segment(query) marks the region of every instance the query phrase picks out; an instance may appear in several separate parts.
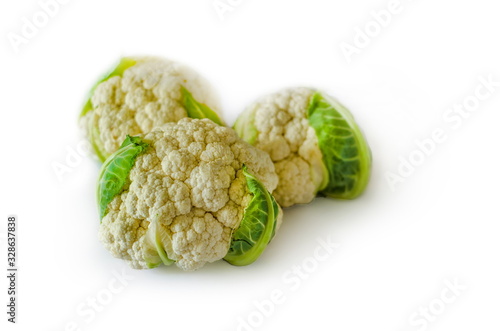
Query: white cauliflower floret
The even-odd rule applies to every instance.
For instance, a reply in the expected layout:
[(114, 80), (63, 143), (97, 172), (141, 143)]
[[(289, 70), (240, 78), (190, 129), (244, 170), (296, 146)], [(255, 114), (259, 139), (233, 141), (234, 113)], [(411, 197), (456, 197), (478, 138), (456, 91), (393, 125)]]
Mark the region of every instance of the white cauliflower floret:
[(177, 260), (177, 265), (184, 270), (193, 270), (202, 266), (206, 263), (216, 261), (224, 257), (228, 250), (233, 228), (225, 226), (215, 218), (212, 214), (201, 209), (196, 209), (191, 213), (176, 217), (170, 227), (172, 234), (172, 241), (174, 254), (171, 258)]
[[(317, 193), (319, 184), (324, 180), (322, 155), (314, 129), (309, 124), (306, 112), (311, 98), (315, 91), (307, 88), (295, 88), (281, 91), (270, 95), (258, 101), (247, 109), (242, 118), (252, 118), (255, 131), (249, 139), (254, 146), (268, 153), (275, 164), (279, 179), (279, 183), (274, 195), (279, 204), (284, 207), (299, 203), (307, 203), (313, 200)], [(246, 129), (238, 128), (238, 123), (234, 126), (240, 135)], [(243, 121), (241, 125), (249, 125)], [(246, 141), (249, 137), (243, 137)]]
[(244, 164), (248, 169), (262, 184), (270, 192), (274, 191), (278, 182), (273, 163), (267, 154), (240, 140), (232, 129), (219, 126), (207, 119), (201, 120), (185, 118), (176, 123), (168, 123), (145, 135), (141, 139), (150, 146), (141, 154), (136, 157), (134, 165), (130, 171), (125, 189), (113, 198), (107, 207), (107, 213), (102, 220), (99, 236), (104, 245), (116, 257), (128, 260), (133, 268), (148, 268), (147, 255), (150, 251), (146, 239), (146, 232), (153, 221), (172, 242), (165, 248), (169, 259), (174, 260), (177, 266), (185, 270), (193, 270), (224, 257), (228, 252), (232, 234), (238, 227), (252, 195), (247, 186), (242, 168)]
[(91, 96), (92, 109), (84, 114), (81, 118), (81, 125), (89, 138), (93, 143), (94, 147), (102, 160), (117, 150), (127, 134), (132, 136), (149, 132), (155, 128), (169, 122), (176, 122), (188, 115), (182, 104), (182, 98), (181, 87), (186, 88), (198, 102), (205, 104), (213, 110), (219, 109), (218, 103), (208, 82), (188, 67), (166, 59), (153, 57), (128, 58), (136, 63), (129, 67), (120, 75), (113, 76), (97, 85)]

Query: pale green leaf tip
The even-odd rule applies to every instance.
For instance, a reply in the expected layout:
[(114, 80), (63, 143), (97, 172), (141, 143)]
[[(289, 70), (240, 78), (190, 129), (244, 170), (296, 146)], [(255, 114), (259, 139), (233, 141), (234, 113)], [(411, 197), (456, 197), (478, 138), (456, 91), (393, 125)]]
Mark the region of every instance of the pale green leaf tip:
[(102, 141), (101, 141), (99, 129), (96, 127), (89, 126), (90, 137), (89, 138), (91, 146), (93, 149), (96, 155), (101, 162), (105, 162), (105, 161), (109, 156), (109, 154), (105, 152)]
[(157, 237), (156, 244), (156, 248), (161, 260), (162, 260), (163, 264), (167, 266), (172, 265), (175, 261), (169, 258), (164, 248), (163, 247), (161, 240), (160, 242), (158, 235)]
[(202, 119), (206, 118), (211, 120), (215, 123), (219, 125), (224, 126), (225, 124), (215, 111), (213, 111), (210, 107), (205, 104), (198, 102), (187, 89), (182, 85), (180, 89), (181, 91), (181, 96), (182, 104), (185, 109), (187, 113), (188, 117), (196, 119)]
[(246, 109), (237, 119), (233, 126), (233, 128), (240, 138), (253, 146), (257, 140), (259, 133), (255, 125), (255, 111), (251, 109)]

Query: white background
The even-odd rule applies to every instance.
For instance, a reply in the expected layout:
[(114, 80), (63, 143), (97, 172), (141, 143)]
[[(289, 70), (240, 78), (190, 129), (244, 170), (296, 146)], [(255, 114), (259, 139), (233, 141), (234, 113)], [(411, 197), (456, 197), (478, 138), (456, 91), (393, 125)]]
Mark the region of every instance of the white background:
[[(72, 330), (74, 322), (80, 330), (146, 330), (154, 328), (181, 330), (427, 330), (498, 330), (500, 326), (499, 210), (500, 158), (499, 154), (500, 92), (499, 86), (456, 126), (443, 117), (452, 106), (473, 98), (480, 76), (500, 82), (499, 10), (491, 0), (457, 1), (401, 0), (399, 10), (385, 27), (377, 26), (371, 13), (388, 8), (390, 0), (360, 1), (222, 0), (234, 5), (220, 17), (211, 0), (66, 1), (36, 34), (14, 48), (9, 39), (14, 33), (22, 37), (23, 17), (31, 21), (42, 9), (37, 1), (3, 1), (0, 6), (1, 179), (1, 266), (6, 263), (6, 218), (12, 214), (18, 217), (19, 268), (18, 325), (6, 323), (6, 277), (0, 282), (1, 330)], [(329, 91), (351, 109), (369, 140), (374, 156), (373, 175), (366, 194), (353, 202), (318, 199), (309, 205), (286, 209), (283, 228), (262, 257), (252, 266), (234, 267), (222, 261), (190, 273), (167, 267), (146, 271), (130, 270), (124, 262), (111, 257), (97, 239), (98, 220), (94, 192), (99, 163), (90, 157), (77, 158), (60, 180), (52, 167), (65, 163), (82, 139), (75, 122), (89, 86), (122, 55), (164, 55), (191, 65), (211, 81), (219, 93), (229, 124), (254, 98), (283, 87), (299, 85), (315, 86)], [(342, 42), (354, 45), (359, 29), (372, 28), (370, 42), (347, 60), (341, 49)], [(427, 140), (440, 127), (448, 137), (423, 158), (415, 141)], [(420, 164), (392, 188), (386, 177), (389, 173), (399, 176), (400, 161), (411, 156)], [(340, 244), (322, 262), (314, 258), (319, 239)], [(285, 298), (264, 316), (254, 305), (269, 300), (277, 289)], [(123, 273), (132, 278), (121, 288), (113, 273)], [(446, 282), (459, 282), (458, 296), (447, 290)], [(87, 300), (97, 297), (99, 307), (92, 316)], [(305, 271), (300, 281), (293, 274), (295, 265)], [(418, 315), (426, 308), (432, 316)], [(117, 289), (110, 297), (109, 286)], [(242, 321), (254, 323), (243, 327)]]

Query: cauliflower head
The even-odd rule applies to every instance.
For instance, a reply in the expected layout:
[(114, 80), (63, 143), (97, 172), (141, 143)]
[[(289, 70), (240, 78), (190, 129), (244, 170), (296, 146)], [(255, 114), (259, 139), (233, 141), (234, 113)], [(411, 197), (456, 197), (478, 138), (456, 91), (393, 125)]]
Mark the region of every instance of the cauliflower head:
[(365, 139), (350, 112), (336, 100), (327, 95), (313, 89), (300, 87), (287, 89), (267, 96), (250, 105), (237, 119), (234, 128), (240, 137), (249, 143), (269, 154), (275, 165), (279, 179), (279, 183), (274, 195), (279, 204), (284, 207), (311, 202), (315, 196), (319, 194), (335, 198), (353, 199), (363, 192), (369, 180), (371, 164), (371, 152)]
[(191, 69), (174, 61), (156, 57), (127, 57), (121, 59), (118, 65), (92, 88), (89, 98), (83, 108), (80, 118), (80, 124), (91, 143), (96, 154), (102, 161), (117, 150), (127, 134), (132, 136), (148, 132), (159, 126), (169, 122), (175, 122), (185, 117), (212, 119), (220, 125), (222, 121), (213, 109), (218, 109), (218, 101), (208, 82), (201, 77)]
[(220, 126), (207, 119), (184, 118), (177, 123), (168, 123), (146, 134), (135, 137), (127, 137), (119, 149), (103, 164), (98, 184), (98, 198), (101, 220), (99, 237), (104, 245), (115, 257), (126, 260), (134, 268), (152, 268), (162, 264), (175, 264), (183, 270), (194, 270), (222, 258), (235, 265), (246, 265), (256, 260), (273, 237), (281, 221), (281, 210), (271, 194), (279, 182), (273, 163), (267, 154), (241, 140), (232, 129)]

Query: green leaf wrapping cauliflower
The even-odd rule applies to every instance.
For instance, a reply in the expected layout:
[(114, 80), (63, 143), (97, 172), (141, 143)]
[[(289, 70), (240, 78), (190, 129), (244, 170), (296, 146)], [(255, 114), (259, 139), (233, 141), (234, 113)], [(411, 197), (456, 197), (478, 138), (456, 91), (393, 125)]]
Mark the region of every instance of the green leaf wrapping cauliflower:
[(127, 260), (133, 268), (152, 268), (162, 264), (169, 265), (174, 263), (183, 270), (194, 270), (209, 262), (225, 258), (230, 263), (236, 265), (247, 265), (258, 258), (273, 237), (281, 221), (282, 211), (270, 193), (277, 187), (278, 179), (272, 162), (267, 154), (241, 140), (232, 129), (220, 126), (207, 119), (184, 118), (177, 123), (168, 123), (146, 134), (136, 137), (127, 137), (119, 149), (104, 163), (99, 177), (97, 193), (101, 219), (99, 236), (105, 247), (116, 257)]
[(222, 121), (213, 109), (218, 109), (218, 104), (209, 84), (191, 69), (178, 63), (166, 59), (153, 57), (134, 57), (130, 58), (122, 58), (117, 66), (110, 73), (106, 75), (93, 87), (81, 113), (80, 122), (97, 156), (102, 161), (117, 150), (127, 135), (136, 135), (149, 132), (155, 128), (169, 122), (176, 122), (184, 117), (199, 118), (208, 118), (222, 125)]
[(355, 198), (363, 192), (369, 180), (371, 168), (371, 153), (368, 145), (350, 112), (336, 100), (327, 95), (309, 88), (295, 88), (283, 90), (267, 96), (251, 105), (240, 116), (233, 127), (241, 138), (269, 154), (275, 165), (280, 180), (274, 195), (281, 206), (286, 207), (296, 204), (310, 202), (319, 194), (334, 198), (349, 199)]

